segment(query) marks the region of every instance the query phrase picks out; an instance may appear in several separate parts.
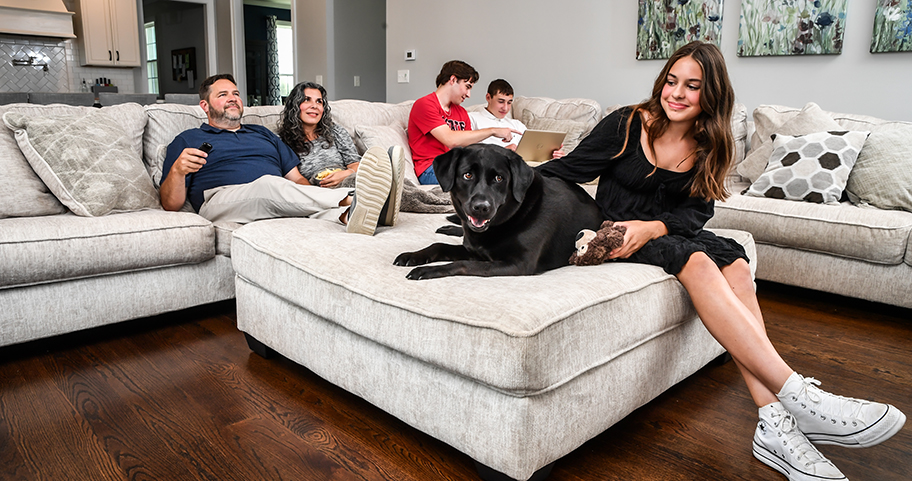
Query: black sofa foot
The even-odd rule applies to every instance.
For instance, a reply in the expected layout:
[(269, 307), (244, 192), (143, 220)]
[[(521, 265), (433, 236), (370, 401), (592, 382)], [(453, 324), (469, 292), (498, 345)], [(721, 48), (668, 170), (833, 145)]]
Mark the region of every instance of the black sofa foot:
[[(476, 470), (483, 481), (519, 481), (491, 468), (475, 461)], [(555, 463), (552, 463), (537, 470), (527, 481), (543, 481), (549, 476)]]
[(273, 357), (276, 353), (273, 349), (259, 341), (255, 338), (249, 334), (245, 332), (244, 334), (249, 348), (255, 353), (260, 356), (266, 359)]
[(720, 355), (714, 360), (714, 364), (721, 366), (729, 362), (733, 359), (731, 355), (728, 351), (725, 351), (724, 353)]

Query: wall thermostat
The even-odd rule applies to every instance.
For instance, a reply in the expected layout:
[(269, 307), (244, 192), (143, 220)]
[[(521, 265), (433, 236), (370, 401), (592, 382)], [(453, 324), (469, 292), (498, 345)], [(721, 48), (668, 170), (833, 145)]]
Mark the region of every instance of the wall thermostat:
[(405, 60), (408, 61), (416, 60), (416, 52), (413, 48), (413, 50), (406, 50), (405, 53)]

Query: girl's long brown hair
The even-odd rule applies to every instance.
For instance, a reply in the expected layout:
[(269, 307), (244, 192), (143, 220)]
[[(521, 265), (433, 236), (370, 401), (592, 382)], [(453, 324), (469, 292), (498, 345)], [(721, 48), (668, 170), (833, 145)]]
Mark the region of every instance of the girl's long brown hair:
[(678, 49), (667, 62), (654, 84), (651, 98), (634, 106), (627, 123), (627, 137), (619, 155), (626, 149), (632, 119), (642, 111), (649, 113), (649, 120), (645, 126), (650, 150), (654, 151), (653, 141), (666, 132), (670, 123), (661, 104), (661, 95), (671, 67), (681, 58), (690, 56), (701, 66), (703, 74), (700, 90), (700, 106), (702, 111), (696, 120), (693, 130), (693, 136), (697, 143), (694, 164), (695, 173), (689, 196), (712, 200), (723, 200), (730, 195), (725, 185), (725, 179), (731, 169), (734, 143), (731, 127), (731, 119), (734, 102), (734, 94), (721, 51), (713, 44), (694, 41)]

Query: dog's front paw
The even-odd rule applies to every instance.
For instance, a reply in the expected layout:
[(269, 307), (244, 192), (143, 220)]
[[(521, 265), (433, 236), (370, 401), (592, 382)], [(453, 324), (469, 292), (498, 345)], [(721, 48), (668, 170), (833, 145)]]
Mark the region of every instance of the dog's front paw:
[(461, 237), (465, 234), (461, 225), (448, 225), (440, 227), (436, 231), (436, 233), (445, 235)]
[(406, 276), (407, 279), (412, 280), (423, 280), (439, 278), (446, 276), (441, 271), (440, 266), (431, 266), (429, 267), (417, 267), (411, 270)]
[(394, 261), (394, 265), (399, 266), (414, 266), (421, 265), (429, 263), (429, 259), (420, 252), (405, 252), (396, 257)]

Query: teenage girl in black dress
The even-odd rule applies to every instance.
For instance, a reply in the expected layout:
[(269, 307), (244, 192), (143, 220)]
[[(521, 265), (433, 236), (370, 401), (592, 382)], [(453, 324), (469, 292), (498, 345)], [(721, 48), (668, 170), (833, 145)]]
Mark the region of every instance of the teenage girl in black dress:
[(724, 181), (732, 166), (733, 146), (731, 119), (734, 97), (722, 53), (712, 44), (693, 42), (675, 51), (656, 80), (650, 98), (643, 103), (617, 110), (602, 120), (572, 153), (538, 167), (541, 173), (574, 182), (587, 182), (599, 177), (596, 199), (606, 217), (627, 228), (623, 245), (610, 254), (611, 259), (657, 265), (678, 278), (688, 292), (705, 327), (733, 357), (759, 410), (760, 418), (752, 444), (755, 457), (795, 481), (846, 480), (845, 476), (813, 446), (812, 442), (857, 447), (875, 446), (900, 430), (906, 417), (893, 406), (832, 395), (818, 388), (819, 381), (798, 375), (785, 363), (767, 336), (744, 249), (737, 243), (702, 229), (713, 213), (713, 202), (729, 196)]

